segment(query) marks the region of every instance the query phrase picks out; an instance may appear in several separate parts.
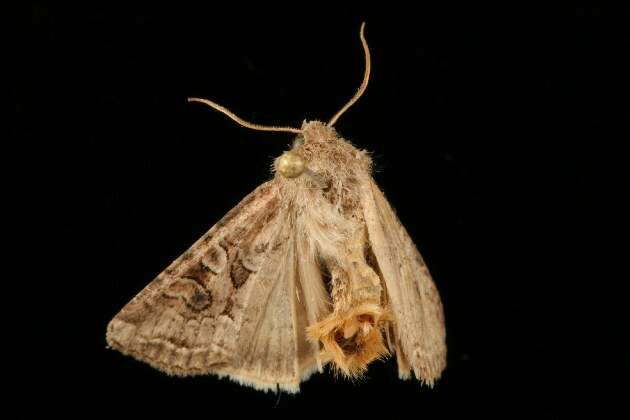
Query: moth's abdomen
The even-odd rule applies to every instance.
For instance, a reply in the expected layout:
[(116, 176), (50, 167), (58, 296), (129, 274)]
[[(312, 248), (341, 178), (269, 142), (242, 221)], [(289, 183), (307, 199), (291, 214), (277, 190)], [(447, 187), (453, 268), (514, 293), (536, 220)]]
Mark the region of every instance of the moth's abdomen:
[(354, 223), (354, 231), (336, 249), (336, 253), (330, 254), (322, 259), (322, 268), (330, 274), (329, 287), (333, 310), (331, 314), (307, 329), (310, 339), (322, 345), (325, 355), (332, 360), (336, 368), (346, 375), (351, 377), (359, 375), (367, 369), (367, 365), (374, 360), (390, 354), (383, 343), (383, 330), (390, 318), (388, 311), (382, 305), (382, 292), (381, 281), (377, 273), (368, 264), (365, 257), (366, 231), (362, 224)]

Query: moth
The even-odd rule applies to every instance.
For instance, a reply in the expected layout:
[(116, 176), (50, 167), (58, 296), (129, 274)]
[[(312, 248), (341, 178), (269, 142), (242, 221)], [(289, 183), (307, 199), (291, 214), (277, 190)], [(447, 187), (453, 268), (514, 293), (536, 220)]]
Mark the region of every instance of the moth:
[(223, 113), (245, 127), (257, 130), (297, 133), (292, 148), (274, 160), (274, 177), (254, 190), (138, 294), (108, 324), (106, 338), (109, 346), (174, 376), (213, 374), (262, 390), (298, 392), (300, 383), (328, 364), (345, 377), (360, 377), (372, 361), (395, 354), (400, 379), (416, 378), (432, 387), (446, 366), (445, 326), (441, 301), (429, 271), (415, 245), (371, 175), (371, 156), (342, 139), (333, 127), (340, 116), (359, 99), (367, 87), (371, 64), (363, 23), (359, 34), (365, 54), (364, 80), (353, 98), (327, 123), (306, 120), (300, 128), (265, 126), (249, 123), (218, 104), (205, 99), (189, 98), (191, 102), (203, 103)]

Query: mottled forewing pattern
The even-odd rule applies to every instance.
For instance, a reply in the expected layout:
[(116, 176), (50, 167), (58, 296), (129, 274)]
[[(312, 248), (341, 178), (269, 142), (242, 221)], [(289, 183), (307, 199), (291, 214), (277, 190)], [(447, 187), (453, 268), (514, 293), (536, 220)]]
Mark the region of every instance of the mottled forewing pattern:
[[(247, 382), (252, 370), (261, 367), (252, 363), (267, 363), (262, 356), (261, 347), (267, 345), (255, 326), (260, 323), (273, 322), (271, 326), (266, 326), (267, 338), (289, 350), (296, 347), (293, 320), (290, 315), (292, 302), (288, 297), (291, 278), (282, 277), (284, 263), (289, 254), (285, 222), (287, 213), (282, 208), (277, 186), (271, 181), (262, 185), (244, 199), (190, 248), (167, 268), (118, 313), (108, 326), (107, 339), (109, 345), (125, 354), (130, 355), (170, 374), (181, 375), (212, 373), (230, 375), (235, 379)], [(266, 321), (268, 314), (262, 313), (270, 302), (280, 314)], [(279, 369), (280, 381), (288, 381), (287, 369)], [(273, 374), (267, 374), (266, 382), (275, 384)], [(286, 353), (286, 358), (294, 362)]]

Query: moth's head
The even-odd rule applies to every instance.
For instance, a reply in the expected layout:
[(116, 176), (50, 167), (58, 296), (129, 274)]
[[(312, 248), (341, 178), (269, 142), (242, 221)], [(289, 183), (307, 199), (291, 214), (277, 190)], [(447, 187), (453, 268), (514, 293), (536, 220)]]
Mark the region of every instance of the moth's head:
[(287, 178), (294, 178), (300, 176), (307, 168), (307, 164), (300, 151), (303, 145), (315, 143), (323, 143), (322, 146), (325, 147), (324, 143), (331, 143), (338, 139), (338, 135), (333, 127), (322, 122), (318, 121), (304, 121), (301, 128), (301, 133), (294, 139), (292, 149), (284, 153), (276, 159), (274, 166), (277, 172)]
[(196, 98), (188, 98), (188, 102), (199, 102), (207, 105), (223, 113), (241, 125), (247, 128), (263, 131), (268, 131), (289, 132), (298, 134), (292, 150), (284, 153), (283, 155), (276, 159), (275, 164), (276, 171), (288, 178), (294, 178), (300, 175), (307, 170), (306, 162), (296, 151), (296, 142), (306, 144), (320, 142), (320, 143), (331, 142), (338, 138), (333, 126), (342, 114), (356, 102), (361, 97), (367, 86), (369, 78), (371, 65), (369, 49), (364, 36), (364, 31), (365, 23), (362, 23), (360, 31), (360, 37), (365, 55), (365, 69), (363, 82), (356, 93), (331, 119), (327, 124), (317, 121), (304, 121), (300, 129), (291, 127), (265, 126), (248, 122), (242, 119), (224, 107), (216, 103), (206, 99)]
[(299, 176), (307, 170), (307, 163), (301, 152), (302, 146), (314, 143), (327, 143), (334, 142), (338, 137), (336, 131), (331, 126), (319, 121), (304, 121), (302, 125), (300, 134), (293, 141), (292, 149), (285, 152), (275, 160), (274, 165), (276, 171), (286, 178), (295, 178)]
[(300, 136), (299, 134), (294, 141), (294, 148), (299, 143), (305, 143), (328, 142), (332, 141), (338, 137), (336, 130), (329, 124), (318, 121), (305, 121), (302, 124)]

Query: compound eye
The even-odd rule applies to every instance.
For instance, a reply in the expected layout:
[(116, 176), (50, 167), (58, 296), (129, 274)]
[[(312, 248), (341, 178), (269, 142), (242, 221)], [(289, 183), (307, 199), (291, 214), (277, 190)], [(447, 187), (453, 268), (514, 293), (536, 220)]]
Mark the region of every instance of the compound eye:
[(281, 173), (284, 177), (289, 178), (293, 178), (297, 177), (303, 173), (306, 167), (304, 159), (296, 153), (291, 151), (287, 151), (276, 160), (276, 170)]

